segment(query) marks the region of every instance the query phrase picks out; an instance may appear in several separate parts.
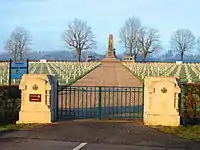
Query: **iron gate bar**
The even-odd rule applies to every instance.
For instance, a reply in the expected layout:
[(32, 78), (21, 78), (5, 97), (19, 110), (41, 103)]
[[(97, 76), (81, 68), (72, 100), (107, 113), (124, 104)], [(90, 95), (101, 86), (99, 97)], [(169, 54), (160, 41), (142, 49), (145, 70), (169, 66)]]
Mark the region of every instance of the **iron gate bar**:
[(130, 89), (131, 91), (130, 87), (128, 91), (129, 97), (128, 110), (128, 118), (130, 118), (130, 110), (131, 112), (129, 105), (130, 107), (131, 101), (131, 96)]
[(108, 108), (109, 110), (108, 111), (110, 115), (110, 88), (107, 90), (109, 90), (108, 93), (109, 91), (108, 100)]
[[(136, 102), (135, 99), (135, 93), (134, 95), (134, 107)], [(137, 110), (138, 108), (137, 106), (137, 109), (134, 111), (139, 112)], [(135, 88), (134, 91), (135, 92), (136, 92)], [(139, 99), (139, 95), (138, 93), (138, 97)]]
[(83, 114), (83, 98), (84, 96), (82, 91), (82, 93), (82, 116)]
[[(78, 93), (78, 117), (79, 115), (79, 92)], [(79, 90), (79, 86), (78, 89)]]
[[(136, 103), (135, 98), (135, 94), (133, 96), (134, 98), (134, 107)], [(135, 89), (134, 88), (134, 93), (135, 93)], [(139, 95), (139, 94), (138, 93), (138, 95)], [(137, 108), (138, 108), (138, 107), (137, 106)], [(137, 110), (136, 111), (137, 113)]]
[(145, 87), (117, 87), (109, 86), (111, 87), (105, 86), (67, 86), (65, 87), (60, 87), (58, 90), (58, 96), (59, 98), (58, 103), (59, 101), (58, 106), (61, 107), (59, 112), (59, 117), (74, 117), (72, 118), (81, 117), (98, 117), (99, 119), (104, 118), (142, 118), (143, 102), (144, 94), (143, 96), (144, 88)]
[[(85, 97), (86, 101), (86, 109), (85, 114), (87, 117), (87, 93), (86, 93)], [(88, 88), (87, 86), (86, 88), (87, 92), (89, 92), (91, 92), (87, 90)]]
[[(137, 107), (138, 112), (137, 112), (140, 116), (140, 109), (141, 108)], [(140, 98), (140, 93), (138, 91), (138, 101)], [(139, 89), (138, 88), (138, 90), (139, 90)], [(139, 104), (139, 101), (138, 102)]]
[[(95, 103), (96, 105), (97, 99), (96, 95), (95, 93), (94, 95), (94, 100), (95, 98), (94, 107), (95, 109)], [(95, 92), (96, 94), (96, 89), (95, 87)], [(94, 111), (94, 115), (95, 117), (95, 113)]]
[[(62, 106), (63, 105), (63, 102), (61, 101), (61, 112), (60, 113), (61, 113), (61, 117), (63, 112), (63, 110), (62, 110), (63, 106)], [(63, 97), (64, 94), (63, 93), (64, 93), (64, 91), (61, 91), (61, 97)], [(60, 103), (58, 102), (58, 103)], [(59, 97), (59, 96), (58, 96)], [(59, 105), (59, 104), (58, 105)]]
[[(75, 104), (75, 90), (74, 93), (74, 110), (76, 105)], [(74, 116), (76, 115), (74, 114), (73, 114)]]
[[(102, 107), (104, 108), (106, 101), (106, 92), (104, 92), (104, 97), (103, 95), (104, 99), (103, 97), (104, 101), (103, 103), (104, 103)], [(106, 109), (105, 107), (104, 111), (105, 115), (107, 113)]]
[(71, 92), (71, 85), (70, 88), (70, 95), (69, 99), (70, 97), (69, 104), (69, 109), (70, 107), (69, 112), (70, 117), (71, 115), (71, 111), (72, 113), (71, 108), (71, 95), (72, 97)]
[[(91, 101), (92, 103), (91, 98), (92, 100), (91, 94), (90, 92), (90, 109), (92, 108), (91, 105)], [(93, 112), (90, 113), (93, 114)]]
[(121, 104), (121, 118), (122, 116), (122, 100), (123, 96), (121, 92), (121, 102), (120, 100)]
[[(113, 94), (113, 100), (112, 98), (113, 108), (114, 108), (114, 103), (115, 105), (114, 98), (114, 93)], [(114, 115), (114, 109), (113, 110), (113, 117)], [(113, 86), (113, 91), (114, 91), (114, 87)]]
[[(64, 103), (63, 101), (63, 106), (65, 106), (66, 109), (67, 105), (67, 99), (66, 101), (67, 97), (64, 95), (68, 92), (67, 91), (63, 91), (63, 96), (62, 94), (64, 100), (65, 99)], [(64, 113), (67, 114), (69, 113), (65, 110)], [(63, 107), (61, 108), (63, 109)], [(62, 114), (63, 114), (63, 113), (62, 112)]]
[[(116, 101), (116, 104), (117, 104), (116, 108), (117, 107), (117, 114), (118, 114), (118, 91), (117, 91), (117, 98), (116, 99), (117, 101)], [(118, 89), (117, 89), (118, 90)]]
[(101, 120), (101, 87), (99, 87), (99, 120)]
[[(125, 111), (126, 113), (127, 106), (126, 108), (127, 104), (127, 89), (124, 90), (126, 90), (125, 93), (126, 91), (125, 96)], [(125, 113), (125, 117), (127, 117), (127, 114)]]
[[(142, 88), (143, 86), (142, 91), (142, 104), (144, 108), (144, 90), (145, 86), (143, 82), (143, 84)], [(142, 116), (145, 114), (144, 113), (143, 108), (142, 110)], [(143, 117), (142, 118), (142, 122), (143, 121)]]

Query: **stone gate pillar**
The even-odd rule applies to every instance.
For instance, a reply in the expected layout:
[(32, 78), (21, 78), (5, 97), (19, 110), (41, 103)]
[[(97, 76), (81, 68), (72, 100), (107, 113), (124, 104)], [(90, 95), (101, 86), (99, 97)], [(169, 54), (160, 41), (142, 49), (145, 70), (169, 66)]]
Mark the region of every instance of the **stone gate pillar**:
[(21, 108), (19, 114), (19, 121), (16, 123), (50, 123), (56, 120), (57, 118), (57, 80), (54, 76), (50, 75), (40, 74), (25, 74), (24, 76), (23, 74), (19, 87), (21, 91)]
[(172, 126), (176, 126), (180, 125), (180, 121), (179, 108), (178, 109), (179, 103), (179, 99), (178, 95), (181, 91), (181, 89), (179, 85), (179, 81), (177, 78), (173, 77), (145, 77), (144, 84), (144, 117), (143, 115), (144, 124), (149, 125), (161, 125)]

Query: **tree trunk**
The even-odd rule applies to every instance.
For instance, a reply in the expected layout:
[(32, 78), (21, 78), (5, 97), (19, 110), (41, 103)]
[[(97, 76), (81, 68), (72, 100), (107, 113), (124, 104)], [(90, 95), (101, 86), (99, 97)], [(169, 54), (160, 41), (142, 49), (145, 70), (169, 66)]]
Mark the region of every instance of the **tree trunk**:
[(78, 47), (76, 50), (77, 60), (79, 62), (81, 62), (81, 51)]
[(129, 50), (129, 56), (133, 57), (131, 56), (133, 56), (133, 51), (131, 47)]
[(134, 57), (135, 62), (137, 58), (137, 54), (135, 52)]
[(20, 52), (20, 61), (22, 61), (23, 57), (23, 53), (22, 55), (23, 52)]
[(16, 51), (14, 51), (14, 53), (13, 58), (15, 62), (17, 58), (17, 56)]
[(16, 61), (17, 60), (16, 55), (14, 55), (13, 60)]
[(14, 55), (14, 61), (16, 61), (18, 56), (18, 53), (16, 45), (15, 44)]
[(182, 52), (181, 52), (181, 61), (183, 61), (183, 57), (184, 53)]
[(142, 62), (146, 62), (145, 61), (147, 54), (145, 51), (142, 55)]

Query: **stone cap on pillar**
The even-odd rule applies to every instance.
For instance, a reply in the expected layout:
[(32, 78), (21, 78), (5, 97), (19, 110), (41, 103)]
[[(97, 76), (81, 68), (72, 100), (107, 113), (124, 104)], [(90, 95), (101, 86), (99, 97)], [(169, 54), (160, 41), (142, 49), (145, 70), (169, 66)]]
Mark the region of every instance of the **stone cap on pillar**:
[[(160, 82), (164, 83), (162, 82), (170, 83), (174, 84), (174, 88), (175, 86), (174, 91), (175, 93), (179, 93), (181, 92), (181, 88), (180, 88), (181, 86), (180, 81), (178, 77), (174, 77), (158, 76), (159, 77), (155, 76), (146, 76), (144, 80), (145, 87), (149, 87), (148, 88), (152, 93), (153, 91), (152, 92), (153, 88), (153, 85), (156, 85), (154, 84)], [(150, 88), (152, 85), (152, 89)]]
[[(51, 90), (52, 87), (50, 82), (51, 82), (52, 79), (56, 80), (54, 79), (56, 78), (52, 75), (46, 74), (24, 74), (22, 77), (22, 79), (20, 83), (19, 88), (21, 90), (26, 90), (27, 88), (27, 81), (31, 80), (35, 81), (33, 80), (43, 80), (45, 83), (45, 89), (47, 90)], [(54, 81), (57, 82), (57, 81), (58, 80)]]

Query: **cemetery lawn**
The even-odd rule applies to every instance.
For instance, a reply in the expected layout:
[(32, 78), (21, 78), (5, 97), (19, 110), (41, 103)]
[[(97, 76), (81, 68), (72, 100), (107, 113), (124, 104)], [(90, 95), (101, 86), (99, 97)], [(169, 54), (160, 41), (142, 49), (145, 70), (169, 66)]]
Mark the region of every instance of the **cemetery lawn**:
[(10, 124), (4, 125), (0, 124), (0, 132), (5, 131), (21, 130), (26, 129), (30, 129), (34, 127), (38, 127), (40, 125), (38, 124)]
[(188, 139), (191, 140), (200, 142), (200, 125), (193, 125), (189, 126), (185, 126), (173, 127), (155, 126), (152, 128), (155, 128), (165, 133), (166, 133), (178, 136), (182, 138)]

